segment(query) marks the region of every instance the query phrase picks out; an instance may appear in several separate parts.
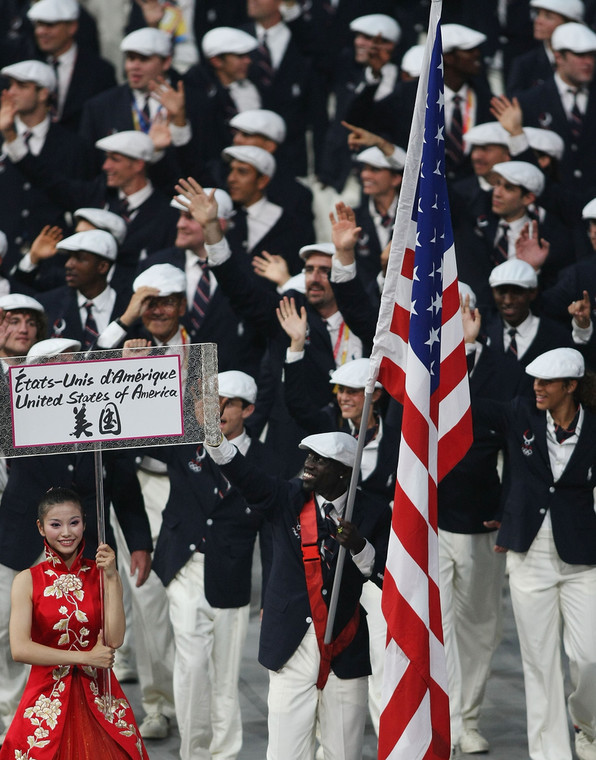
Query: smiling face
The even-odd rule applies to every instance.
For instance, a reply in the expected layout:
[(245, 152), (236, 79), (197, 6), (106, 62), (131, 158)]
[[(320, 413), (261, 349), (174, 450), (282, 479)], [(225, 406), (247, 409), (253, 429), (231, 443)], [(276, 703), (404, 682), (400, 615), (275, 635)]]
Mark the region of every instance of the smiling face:
[(175, 247), (183, 249), (188, 249), (196, 253), (204, 251), (204, 234), (202, 226), (187, 212), (181, 210), (177, 226), (177, 235), (175, 241)]
[(474, 172), (477, 176), (485, 177), (491, 170), (495, 164), (510, 160), (510, 155), (508, 149), (504, 146), (496, 144), (488, 144), (486, 145), (476, 145), (472, 147), (470, 155), (472, 165)]
[(232, 159), (227, 180), (228, 190), (230, 196), (234, 202), (244, 206), (249, 206), (261, 199), (270, 178), (265, 175), (260, 174), (254, 166), (236, 159)]
[(302, 479), (303, 489), (308, 492), (315, 491), (329, 500), (333, 500), (346, 491), (349, 482), (350, 468), (332, 459), (328, 459), (310, 450), (305, 461)]
[(186, 312), (186, 297), (182, 294), (174, 294), (163, 297), (150, 297), (144, 300), (142, 319), (144, 327), (150, 332), (153, 337), (163, 344), (167, 343), (178, 332), (180, 319)]
[(514, 285), (506, 284), (492, 288), (493, 297), (498, 310), (504, 320), (513, 327), (520, 325), (528, 316), (530, 312), (530, 304), (536, 298), (537, 290), (524, 288)]
[(549, 410), (554, 417), (564, 409), (574, 407), (573, 394), (577, 386), (577, 380), (573, 379), (558, 379), (552, 380), (535, 378), (533, 387), (536, 400), (536, 407), (544, 411)]
[(360, 424), (364, 402), (364, 389), (360, 388), (350, 388), (339, 384), (337, 391), (337, 400), (343, 419), (350, 420), (356, 427)]
[(54, 23), (49, 23), (36, 21), (34, 30), (36, 41), (39, 48), (46, 56), (59, 56), (68, 50), (72, 45), (78, 26), (77, 21), (61, 21)]
[(376, 167), (365, 163), (360, 170), (360, 175), (363, 193), (372, 197), (381, 196), (394, 193), (401, 183), (402, 175), (388, 169)]
[(69, 501), (49, 507), (42, 520), (37, 521), (38, 530), (45, 539), (50, 547), (67, 563), (75, 558), (82, 540), (85, 526), (81, 508), (78, 503)]
[(137, 182), (139, 177), (144, 175), (145, 162), (139, 159), (134, 159), (121, 154), (109, 151), (106, 154), (102, 168), (106, 175), (107, 186), (124, 190), (133, 183)]

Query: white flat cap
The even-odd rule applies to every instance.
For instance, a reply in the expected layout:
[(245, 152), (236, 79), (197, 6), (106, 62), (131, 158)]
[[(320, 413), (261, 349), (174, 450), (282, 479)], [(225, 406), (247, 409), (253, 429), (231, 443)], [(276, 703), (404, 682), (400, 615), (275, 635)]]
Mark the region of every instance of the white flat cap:
[[(356, 155), (353, 159), (359, 163), (366, 164), (381, 169), (387, 169), (393, 171), (399, 171), (396, 163), (392, 164), (379, 148), (375, 146), (367, 148)], [(401, 168), (405, 165), (405, 152), (404, 155), (404, 163)]]
[(482, 123), (470, 128), (463, 136), (465, 147), (470, 150), (473, 146), (498, 145), (508, 147), (508, 140), (509, 134), (498, 121)]
[(506, 261), (493, 268), (489, 276), (489, 283), (491, 287), (497, 287), (503, 285), (514, 285), (526, 289), (532, 289), (537, 288), (538, 283), (536, 273), (533, 267), (528, 263), (520, 259), (513, 258)]
[(3, 231), (0, 230), (0, 261), (4, 257), (8, 249), (8, 243), (6, 235)]
[(523, 161), (510, 161), (495, 164), (491, 170), (513, 184), (521, 186), (538, 196), (541, 194), (544, 188), (545, 180), (544, 176), (540, 169), (534, 165)]
[(480, 46), (486, 40), (486, 36), (480, 32), (460, 24), (445, 24), (441, 28), (443, 53), (447, 53), (457, 49), (466, 50), (470, 50)]
[(109, 135), (95, 142), (95, 147), (104, 151), (117, 153), (133, 159), (139, 159), (149, 162), (153, 161), (155, 157), (155, 151), (153, 143), (149, 135), (137, 130), (128, 130)]
[(159, 289), (159, 296), (164, 297), (173, 294), (182, 293), (186, 293), (186, 277), (184, 271), (170, 264), (166, 263), (164, 264), (157, 264), (150, 267), (137, 276), (133, 283), (133, 291), (136, 292), (140, 287), (147, 286)]
[(559, 160), (562, 158), (565, 147), (564, 141), (559, 134), (551, 130), (533, 127), (524, 127), (523, 130), (526, 135), (529, 144), (531, 148), (540, 152), (545, 153)]
[(171, 39), (169, 35), (161, 30), (149, 27), (145, 27), (134, 31), (124, 37), (120, 45), (121, 52), (133, 52), (145, 56), (157, 55), (163, 58), (167, 58), (171, 53)]
[(323, 457), (337, 461), (351, 468), (354, 464), (357, 446), (357, 442), (355, 438), (347, 433), (339, 432), (331, 432), (312, 435), (306, 437), (299, 443), (299, 448), (305, 450), (310, 450)]
[(583, 357), (581, 353), (575, 349), (564, 347), (554, 349), (543, 353), (534, 360), (525, 368), (525, 372), (534, 377), (547, 380), (554, 379), (579, 378), (584, 376), (585, 372), (585, 366)]
[(333, 256), (336, 251), (334, 244), (325, 242), (324, 243), (310, 244), (302, 247), (299, 251), (299, 257), (304, 260), (307, 260), (310, 254), (318, 253), (324, 255)]
[(582, 219), (596, 219), (596, 197), (583, 207), (582, 212)]
[(202, 51), (206, 58), (210, 58), (216, 56), (230, 53), (238, 55), (246, 55), (258, 47), (258, 42), (255, 37), (241, 30), (230, 27), (217, 27), (207, 32), (202, 39)]
[(384, 39), (394, 43), (398, 42), (401, 36), (401, 29), (396, 20), (389, 16), (384, 14), (369, 14), (357, 18), (350, 22), (350, 30), (359, 33), (372, 37), (380, 35)]
[(40, 87), (44, 87), (51, 91), (56, 90), (56, 77), (52, 67), (42, 62), (35, 60), (25, 60), (2, 68), (0, 72), (3, 76), (13, 79), (20, 82), (32, 82)]
[(458, 290), (459, 294), (464, 300), (466, 296), (469, 296), (469, 307), (475, 309), (477, 301), (475, 293), (469, 285), (465, 283), (458, 279)]
[(401, 62), (401, 70), (415, 78), (420, 76), (424, 54), (425, 45), (421, 44), (418, 44), (411, 47), (404, 55)]
[(258, 134), (272, 140), (278, 144), (282, 144), (286, 136), (286, 124), (284, 120), (280, 115), (273, 111), (264, 109), (249, 109), (236, 114), (229, 122), (230, 127), (237, 129), (248, 134)]
[(230, 398), (240, 398), (252, 404), (256, 403), (257, 387), (255, 380), (249, 375), (241, 371), (233, 370), (218, 373), (219, 396)]
[[(367, 384), (370, 366), (370, 360), (367, 358), (361, 358), (347, 362), (332, 372), (329, 383), (333, 385), (340, 385), (355, 389), (364, 389)], [(378, 382), (375, 382), (375, 388), (381, 389), (382, 385)]]
[(292, 277), (285, 283), (283, 288), (283, 292), (290, 290), (294, 290), (301, 293), (305, 294), (306, 292), (305, 275), (303, 271)]
[(86, 221), (98, 229), (110, 232), (120, 246), (123, 242), (127, 231), (126, 223), (123, 218), (116, 214), (105, 209), (91, 208), (79, 208), (74, 213), (74, 217), (75, 221), (82, 220)]
[(267, 151), (256, 146), (246, 145), (244, 146), (231, 146), (222, 150), (222, 157), (229, 162), (235, 159), (253, 166), (258, 172), (272, 178), (275, 172), (276, 164), (274, 157)]
[(38, 21), (50, 24), (59, 22), (74, 21), (79, 18), (80, 8), (77, 0), (40, 0), (31, 7), (27, 13), (28, 18), (33, 22)]
[(583, 24), (574, 22), (559, 25), (554, 31), (551, 38), (551, 48), (556, 51), (567, 50), (577, 54), (587, 53), (596, 51), (596, 35), (593, 31)]
[[(227, 192), (219, 188), (215, 188), (215, 197), (218, 207), (218, 217), (221, 219), (230, 219), (235, 213), (232, 200)], [(180, 211), (187, 211), (187, 206), (183, 203), (187, 198), (183, 195), (178, 195), (171, 199), (170, 205), (174, 208)], [(205, 193), (208, 195), (212, 192), (213, 188), (203, 188)]]
[(72, 352), (78, 352), (81, 348), (81, 343), (76, 340), (65, 338), (53, 338), (40, 341), (34, 344), (29, 350), (26, 357), (26, 363), (30, 364), (34, 364), (36, 360), (46, 357), (51, 357), (56, 356), (67, 351)]
[(580, 0), (530, 0), (530, 8), (542, 9), (554, 12), (574, 21), (582, 22), (584, 18), (584, 3)]
[(89, 252), (113, 262), (117, 256), (117, 244), (112, 234), (104, 230), (89, 230), (76, 233), (59, 242), (56, 246), (57, 250), (62, 252), (81, 251)]
[(43, 313), (44, 313), (44, 308), (38, 301), (31, 297), (23, 294), (14, 293), (13, 293), (0, 297), (0, 308), (4, 311), (27, 310), (37, 311)]

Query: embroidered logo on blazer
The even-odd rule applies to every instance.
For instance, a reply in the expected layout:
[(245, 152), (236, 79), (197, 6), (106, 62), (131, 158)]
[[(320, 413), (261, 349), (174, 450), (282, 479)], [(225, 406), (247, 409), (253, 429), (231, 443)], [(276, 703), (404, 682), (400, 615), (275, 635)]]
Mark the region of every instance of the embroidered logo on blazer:
[(535, 439), (535, 435), (528, 429), (522, 435), (523, 439), (523, 443), (521, 449), (523, 456), (531, 456), (533, 453), (533, 447), (532, 445)]
[(202, 468), (201, 460), (205, 459), (206, 452), (202, 445), (199, 445), (196, 450), (194, 458), (188, 462), (188, 466), (191, 471), (196, 473), (201, 472)]

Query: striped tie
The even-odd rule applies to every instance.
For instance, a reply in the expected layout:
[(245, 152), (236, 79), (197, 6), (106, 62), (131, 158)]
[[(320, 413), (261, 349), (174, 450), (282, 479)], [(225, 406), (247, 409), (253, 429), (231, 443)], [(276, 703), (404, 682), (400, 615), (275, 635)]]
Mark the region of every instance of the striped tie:
[(577, 100), (580, 90), (575, 90), (569, 89), (568, 91), (573, 95), (574, 101), (570, 116), (570, 128), (573, 141), (576, 142), (580, 139), (583, 127), (583, 116), (579, 108)]
[(98, 335), (98, 329), (92, 312), (93, 304), (90, 300), (83, 305), (87, 311), (87, 316), (84, 328), (83, 348), (87, 349), (89, 348), (96, 342)]
[(508, 260), (509, 256), (508, 243), (508, 233), (510, 228), (508, 224), (504, 223), (499, 223), (499, 229), (501, 233), (497, 238), (494, 248), (494, 254), (493, 258), (496, 266)]
[(270, 50), (267, 41), (267, 32), (265, 32), (256, 50), (255, 59), (259, 73), (259, 82), (264, 87), (270, 87), (272, 83), (274, 74)]
[(509, 346), (506, 352), (511, 355), (517, 360), (518, 358), (518, 350), (516, 340), (517, 329), (513, 328), (508, 328), (507, 332), (510, 337), (510, 341)]
[(323, 505), (325, 516), (325, 528), (324, 530), (325, 536), (322, 547), (322, 558), (327, 568), (330, 569), (331, 564), (339, 549), (339, 545), (336, 539), (336, 534), (337, 526), (330, 513), (334, 509), (334, 505), (330, 502), (325, 502)]
[(207, 268), (207, 260), (199, 260), (197, 265), (201, 267), (201, 276), (198, 282), (191, 307), (190, 314), (191, 324), (196, 330), (200, 329), (205, 317), (206, 312), (210, 299), (210, 283), (209, 272)]
[(453, 167), (458, 166), (463, 159), (463, 121), (461, 107), (462, 97), (457, 94), (452, 98), (453, 106), (450, 129), (447, 134), (446, 147), (446, 153)]

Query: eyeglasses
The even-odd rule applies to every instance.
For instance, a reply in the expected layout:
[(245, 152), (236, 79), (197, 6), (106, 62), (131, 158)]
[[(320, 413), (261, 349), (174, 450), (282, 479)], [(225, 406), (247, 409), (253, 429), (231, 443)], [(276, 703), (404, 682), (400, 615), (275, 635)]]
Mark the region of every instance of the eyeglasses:
[(162, 308), (172, 310), (178, 307), (181, 299), (177, 296), (168, 296), (166, 297), (154, 297), (146, 299), (146, 309), (155, 310), (153, 309)]

